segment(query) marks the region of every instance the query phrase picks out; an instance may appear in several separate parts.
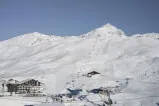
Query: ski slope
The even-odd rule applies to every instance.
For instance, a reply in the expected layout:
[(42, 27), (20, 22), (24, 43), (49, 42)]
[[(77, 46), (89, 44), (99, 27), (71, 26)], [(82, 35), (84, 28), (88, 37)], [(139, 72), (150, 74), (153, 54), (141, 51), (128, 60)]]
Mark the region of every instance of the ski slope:
[[(14, 79), (21, 80), (31, 78), (35, 78), (46, 84), (45, 94), (57, 94), (62, 92), (66, 92), (66, 88), (81, 88), (85, 90), (102, 87), (109, 87), (120, 86), (122, 93), (118, 93), (111, 96), (113, 100), (120, 104), (113, 105), (116, 106), (123, 106), (123, 104), (130, 106), (141, 106), (141, 103), (145, 105), (142, 106), (154, 106), (158, 102), (159, 90), (158, 92), (159, 86), (159, 38), (159, 34), (155, 33), (151, 33), (142, 35), (136, 35), (128, 37), (123, 31), (110, 24), (107, 24), (103, 26), (87, 33), (79, 36), (67, 36), (63, 37), (54, 35), (47, 35), (36, 32), (22, 35), (5, 41), (0, 42), (0, 75), (2, 79), (8, 79), (12, 78)], [(91, 71), (96, 71), (101, 74), (96, 76), (89, 78), (81, 75), (86, 74)], [(130, 79), (127, 85), (125, 84), (128, 77)], [(11, 106), (6, 104), (2, 106)], [(93, 100), (93, 97), (89, 97)]]

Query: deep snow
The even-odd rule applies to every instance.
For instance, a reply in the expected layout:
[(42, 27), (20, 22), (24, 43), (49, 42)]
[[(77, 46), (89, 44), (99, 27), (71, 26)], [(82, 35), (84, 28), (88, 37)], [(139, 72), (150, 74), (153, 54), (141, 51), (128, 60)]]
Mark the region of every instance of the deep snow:
[[(121, 93), (117, 93), (111, 96), (112, 99), (118, 103), (113, 106), (123, 106), (124, 103), (127, 106), (141, 106), (142, 103), (145, 106), (155, 106), (158, 101), (159, 103), (158, 95), (159, 97), (159, 82), (158, 84), (159, 78), (159, 34), (155, 33), (151, 33), (142, 35), (136, 35), (128, 37), (126, 35), (124, 32), (109, 24), (103, 26), (80, 36), (69, 36), (63, 37), (52, 35), (50, 36), (38, 33), (38, 32), (27, 34), (22, 35), (5, 41), (0, 42), (0, 75), (2, 79), (7, 79), (12, 78), (20, 80), (31, 78), (37, 79), (46, 84), (45, 94), (55, 94), (63, 92), (66, 92), (66, 88), (82, 88), (85, 90), (102, 87), (109, 87), (120, 86)], [(82, 75), (94, 70), (102, 74), (88, 78)], [(3, 98), (0, 98), (0, 106), (10, 106), (8, 102), (2, 103), (4, 102)], [(126, 78), (130, 78), (128, 85), (125, 85), (126, 81)], [(11, 101), (16, 104), (20, 103), (21, 104), (16, 106), (22, 106), (21, 102)], [(89, 96), (90, 99), (93, 100), (93, 98), (97, 100), (93, 95), (93, 97)]]

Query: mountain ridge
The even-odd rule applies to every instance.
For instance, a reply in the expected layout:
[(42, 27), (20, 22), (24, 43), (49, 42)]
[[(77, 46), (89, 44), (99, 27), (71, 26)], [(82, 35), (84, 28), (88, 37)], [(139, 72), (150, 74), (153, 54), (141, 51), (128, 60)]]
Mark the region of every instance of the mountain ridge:
[[(29, 36), (17, 37), (0, 43), (0, 74), (1, 78), (6, 79), (12, 78), (15, 79), (26, 79), (31, 78), (38, 79), (46, 85), (45, 94), (55, 94), (63, 92), (68, 88), (76, 89), (81, 88), (85, 90), (102, 87), (113, 87), (118, 86), (122, 88), (121, 93), (119, 93), (112, 95), (113, 100), (118, 100), (122, 97), (128, 99), (131, 97), (137, 97), (150, 96), (159, 95), (158, 89), (158, 85), (155, 87), (151, 85), (154, 83), (146, 83), (149, 82), (159, 82), (159, 42), (157, 39), (146, 37), (127, 37), (123, 32), (108, 24), (102, 27), (98, 28), (93, 31), (83, 35), (83, 36), (57, 37), (52, 37), (39, 34), (40, 33), (29, 34)], [(100, 75), (92, 77), (86, 77), (87, 73), (92, 71), (96, 71), (100, 73)], [(131, 79), (128, 85), (125, 86), (126, 79)], [(128, 106), (133, 106), (135, 105), (130, 103)], [(145, 106), (153, 106), (151, 105), (145, 104)], [(142, 101), (137, 102), (141, 103)], [(39, 38), (43, 40), (39, 40)], [(151, 97), (150, 100), (151, 103)]]
[[(117, 38), (134, 37), (145, 37), (149, 38), (148, 37), (152, 38), (159, 39), (159, 33), (150, 33), (140, 34), (136, 34), (131, 36), (127, 36), (121, 29), (119, 29), (116, 27), (108, 23), (100, 27), (86, 33), (78, 36), (60, 36), (54, 35), (50, 34), (52, 35), (48, 35), (41, 33), (37, 32), (29, 33), (14, 37), (7, 40), (2, 41), (0, 41), (1, 42), (7, 41), (13, 39), (18, 39), (20, 38), (29, 39), (29, 37), (32, 37), (32, 39), (46, 40), (50, 40), (52, 41), (54, 39), (60, 39), (72, 37), (87, 37), (92, 35), (97, 36), (102, 36), (110, 38), (115, 38), (113, 39)], [(113, 36), (108, 36), (111, 35)]]

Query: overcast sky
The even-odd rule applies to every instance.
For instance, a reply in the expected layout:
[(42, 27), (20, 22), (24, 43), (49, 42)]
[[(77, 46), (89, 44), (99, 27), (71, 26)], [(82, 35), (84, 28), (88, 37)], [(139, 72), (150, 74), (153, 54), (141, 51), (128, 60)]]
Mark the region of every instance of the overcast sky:
[(26, 33), (37, 32), (48, 34), (52, 34), (64, 36), (65, 35), (78, 35), (89, 32), (89, 31), (101, 26), (109, 22), (111, 24), (123, 30), (126, 34), (130, 35), (139, 33), (143, 34), (144, 33), (159, 32), (159, 0), (0, 0), (0, 40), (3, 40)]

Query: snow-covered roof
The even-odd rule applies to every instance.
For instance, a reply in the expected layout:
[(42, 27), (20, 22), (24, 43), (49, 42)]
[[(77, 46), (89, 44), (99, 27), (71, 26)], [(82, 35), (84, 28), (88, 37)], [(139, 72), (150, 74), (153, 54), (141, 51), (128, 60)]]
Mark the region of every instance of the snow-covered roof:
[(22, 84), (31, 80), (37, 81), (41, 83), (42, 85), (43, 83), (37, 80), (33, 79), (27, 79), (19, 82), (18, 83), (18, 84)]
[(10, 79), (7, 81), (3, 83), (10, 84), (18, 84), (20, 82), (14, 79)]

